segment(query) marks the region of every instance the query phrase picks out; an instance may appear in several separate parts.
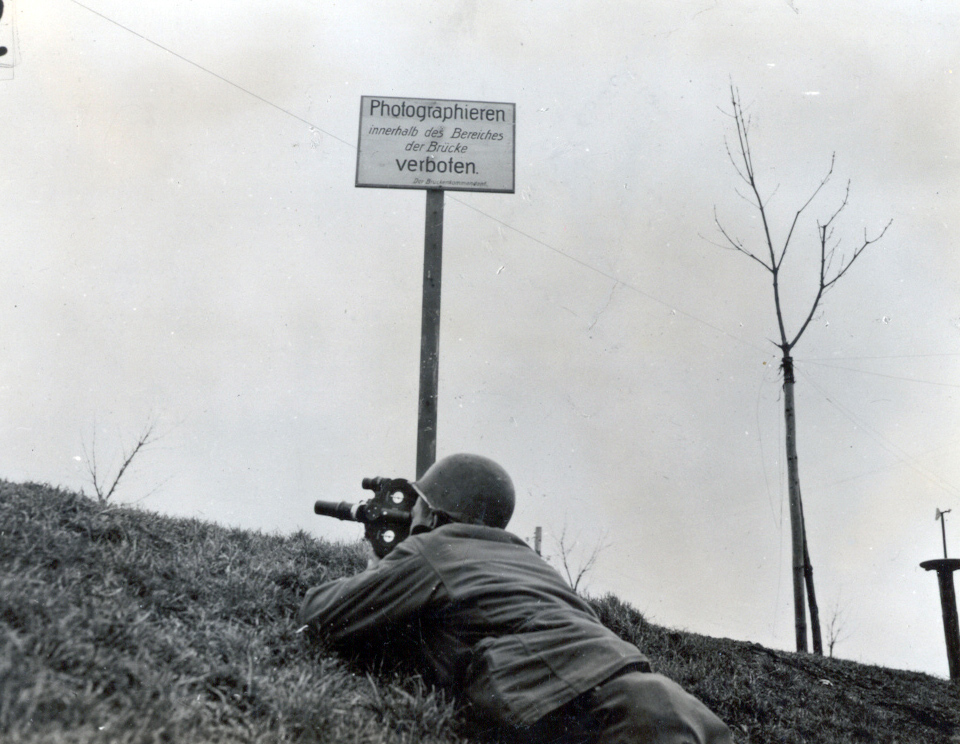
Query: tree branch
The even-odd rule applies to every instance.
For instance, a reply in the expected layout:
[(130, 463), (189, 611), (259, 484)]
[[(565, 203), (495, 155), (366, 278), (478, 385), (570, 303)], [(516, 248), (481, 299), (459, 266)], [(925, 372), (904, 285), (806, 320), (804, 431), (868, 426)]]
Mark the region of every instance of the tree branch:
[[(809, 198), (800, 208), (795, 214), (783, 246), (777, 268), (782, 264), (797, 223), (801, 215), (829, 180), (833, 172), (835, 161), (835, 153), (833, 153), (828, 171), (817, 187)], [(848, 192), (849, 190), (849, 182), (848, 184)]]
[(892, 218), (874, 239), (868, 239), (865, 229), (863, 243), (855, 249), (848, 261), (844, 263), (841, 258), (841, 269), (831, 278), (827, 278), (829, 267), (840, 241), (828, 251), (827, 244), (832, 236), (833, 232), (832, 224), (848, 204), (850, 189), (850, 184), (848, 180), (846, 191), (840, 205), (826, 222), (817, 226), (820, 246), (820, 262), (819, 285), (809, 312), (790, 345), (795, 345), (813, 319), (824, 294), (830, 288), (848, 271), (855, 261), (868, 246), (880, 240), (884, 235), (892, 223)]
[(758, 263), (769, 271), (773, 271), (772, 267), (766, 264), (763, 260), (744, 248), (741, 242), (731, 237), (721, 223), (716, 212), (716, 208), (714, 208), (714, 215), (715, 223), (720, 232), (730, 245), (734, 249), (744, 254)]
[(604, 537), (600, 538), (593, 547), (589, 555), (579, 563), (579, 567), (575, 571), (572, 566), (572, 555), (574, 547), (578, 542), (575, 538), (572, 543), (567, 543), (567, 524), (565, 520), (560, 536), (554, 538), (559, 554), (561, 564), (567, 580), (573, 590), (577, 591), (580, 583), (584, 577), (594, 566), (600, 554), (607, 546)]
[(742, 180), (749, 185), (750, 181), (748, 177), (741, 170), (729, 146), (729, 143), (725, 136), (724, 141), (725, 148), (732, 166)]
[(103, 502), (103, 489), (99, 479), (99, 473), (96, 455), (96, 424), (92, 431), (90, 449), (88, 450), (86, 443), (82, 441), (82, 448), (84, 455), (84, 463), (89, 474), (94, 491), (99, 501)]
[(879, 241), (884, 235), (892, 223), (892, 218), (874, 239), (868, 239), (866, 229), (864, 231), (864, 240), (860, 247), (856, 249), (847, 263), (843, 265), (840, 271), (830, 280), (825, 285), (825, 289), (829, 288), (839, 280), (849, 269), (862, 252), (870, 245)]
[(102, 477), (97, 464), (96, 445), (96, 428), (91, 438), (91, 445), (88, 451), (86, 444), (82, 445), (86, 464), (97, 499), (101, 503), (107, 502), (116, 490), (123, 476), (137, 455), (144, 449), (158, 440), (161, 436), (156, 433), (157, 419), (150, 419), (145, 426), (130, 452), (124, 452), (124, 458), (120, 467), (108, 487)]
[(841, 258), (839, 270), (831, 276), (831, 270), (840, 242), (830, 246), (834, 234), (833, 224), (849, 203), (850, 181), (847, 182), (845, 194), (838, 207), (824, 224), (817, 223), (818, 240), (820, 244), (820, 267), (817, 291), (809, 310), (795, 335), (789, 341), (786, 333), (780, 294), (779, 273), (801, 218), (833, 176), (837, 153), (832, 154), (828, 169), (814, 190), (794, 214), (779, 253), (774, 247), (767, 212), (767, 202), (761, 195), (756, 178), (749, 136), (749, 120), (745, 114), (739, 92), (731, 82), (730, 93), (732, 113), (728, 114), (734, 120), (739, 148), (739, 157), (735, 156), (726, 137), (724, 144), (729, 159), (738, 175), (749, 187), (753, 198), (749, 199), (736, 189), (736, 193), (759, 212), (769, 258), (765, 261), (752, 251), (747, 249), (742, 241), (732, 236), (720, 221), (714, 207), (714, 222), (727, 245), (760, 264), (771, 273), (775, 308), (781, 341), (778, 345), (785, 354), (789, 354), (816, 315), (824, 293), (843, 277), (864, 250), (884, 236), (892, 221), (888, 222), (876, 237), (870, 239), (865, 230), (863, 241), (844, 262)]
[[(783, 322), (779, 286), (779, 265), (773, 244), (765, 205), (756, 181), (748, 135), (749, 123), (744, 114), (738, 90), (731, 83), (731, 99), (738, 136), (749, 184), (756, 200), (756, 206), (760, 215), (769, 256), (769, 264), (760, 261), (771, 272), (775, 306), (781, 340), (781, 347), (787, 352), (786, 341), (786, 334)], [(743, 252), (759, 261), (747, 251)]]

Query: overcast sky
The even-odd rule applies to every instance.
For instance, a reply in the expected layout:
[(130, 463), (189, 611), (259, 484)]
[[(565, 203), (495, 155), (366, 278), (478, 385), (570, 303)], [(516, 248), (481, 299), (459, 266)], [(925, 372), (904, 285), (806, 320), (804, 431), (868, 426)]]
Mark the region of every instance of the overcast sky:
[(934, 509), (947, 509), (948, 550), (960, 557), (960, 134), (960, 15), (954, 2), (657, 0), (653, 2), (463, 2), (178, 0), (149, 4), (102, 0), (7, 0), (0, 24), (0, 162), (0, 410), (0, 477), (91, 489), (84, 464), (94, 448), (103, 474), (151, 419), (163, 435), (123, 480), (116, 501), (247, 528), (355, 539), (362, 528), (313, 516), (314, 499), (360, 500), (363, 476), (414, 477), (425, 193), (354, 187), (361, 95), (516, 103), (516, 193), (448, 192), (445, 203), (438, 454), (475, 451), (500, 461), (515, 479), (520, 501), (511, 529), (526, 539), (543, 525), (547, 553), (563, 530), (583, 548), (606, 544), (587, 580), (590, 593), (615, 592), (660, 624), (792, 650), (794, 642), (779, 359), (769, 275), (751, 259), (724, 248), (713, 218), (760, 251), (758, 225), (724, 149), (731, 136), (730, 84), (737, 85), (750, 121), (755, 162), (778, 242), (836, 157), (833, 177), (799, 223), (783, 279), (788, 329), (796, 330), (815, 293), (816, 222), (833, 215), (851, 181), (849, 203), (835, 225), (842, 252), (893, 224), (829, 293), (796, 349), (799, 471), (823, 625), (840, 609), (844, 633), (834, 651), (845, 658), (948, 675), (936, 578), (917, 565), (944, 552)]

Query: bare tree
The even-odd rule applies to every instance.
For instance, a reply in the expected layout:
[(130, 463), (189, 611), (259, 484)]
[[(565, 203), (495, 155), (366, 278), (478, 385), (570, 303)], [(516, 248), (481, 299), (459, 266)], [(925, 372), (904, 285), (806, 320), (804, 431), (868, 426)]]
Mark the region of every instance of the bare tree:
[(827, 643), (829, 656), (833, 658), (835, 645), (850, 635), (846, 632), (846, 619), (844, 616), (844, 611), (838, 596), (832, 608), (830, 617), (827, 623)]
[[(573, 590), (578, 591), (581, 581), (593, 568), (600, 554), (607, 546), (604, 534), (585, 552), (576, 550), (580, 543), (579, 537), (571, 538), (568, 533), (568, 528), (566, 520), (559, 536), (553, 536), (557, 553), (556, 557), (559, 562), (565, 577)], [(579, 552), (579, 557), (574, 555)]]
[(106, 503), (114, 494), (121, 480), (136, 457), (161, 437), (156, 431), (157, 423), (156, 418), (151, 418), (145, 425), (136, 441), (131, 448), (123, 450), (122, 462), (114, 475), (104, 471), (98, 460), (95, 426), (89, 446), (83, 442), (84, 463), (99, 503)]
[(762, 195), (757, 179), (749, 137), (750, 120), (745, 114), (738, 90), (731, 84), (732, 117), (737, 137), (733, 148), (725, 142), (729, 160), (746, 187), (746, 194), (737, 191), (758, 214), (763, 229), (759, 250), (749, 247), (722, 224), (714, 208), (714, 220), (726, 245), (761, 265), (771, 276), (779, 339), (775, 344), (781, 351), (783, 377), (785, 432), (793, 563), (793, 579), (797, 651), (807, 651), (805, 587), (809, 595), (814, 652), (822, 654), (822, 643), (803, 515), (796, 442), (794, 387), (795, 381), (792, 351), (814, 317), (823, 297), (847, 272), (864, 251), (883, 237), (892, 220), (873, 238), (869, 238), (865, 229), (862, 239), (849, 251), (838, 251), (840, 240), (834, 238), (835, 222), (848, 204), (850, 189), (849, 180), (840, 204), (825, 221), (816, 220), (816, 240), (819, 250), (819, 273), (814, 297), (794, 334), (788, 333), (784, 317), (780, 280), (783, 263), (801, 217), (833, 175), (835, 153), (825, 174), (810, 196), (795, 212), (781, 244), (775, 243), (768, 213), (769, 198)]

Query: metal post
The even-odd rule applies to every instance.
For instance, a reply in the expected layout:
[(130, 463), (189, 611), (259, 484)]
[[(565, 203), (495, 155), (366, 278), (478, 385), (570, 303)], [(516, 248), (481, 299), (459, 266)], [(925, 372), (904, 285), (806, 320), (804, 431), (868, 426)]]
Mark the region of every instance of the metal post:
[(936, 570), (938, 575), (944, 628), (950, 676), (951, 680), (960, 681), (960, 625), (953, 579), (953, 572), (960, 569), (960, 559), (940, 559), (921, 562), (921, 567), (927, 570)]
[(943, 545), (944, 555), (944, 559), (948, 559), (947, 550), (947, 543), (945, 533), (945, 514), (953, 510), (947, 510), (943, 511), (938, 508), (936, 511), (936, 516), (941, 522)]
[(426, 208), (424, 254), (419, 397), (416, 475), (420, 478), (436, 460), (437, 414), (442, 253), (443, 217), (444, 196), (442, 190), (430, 189), (426, 191)]

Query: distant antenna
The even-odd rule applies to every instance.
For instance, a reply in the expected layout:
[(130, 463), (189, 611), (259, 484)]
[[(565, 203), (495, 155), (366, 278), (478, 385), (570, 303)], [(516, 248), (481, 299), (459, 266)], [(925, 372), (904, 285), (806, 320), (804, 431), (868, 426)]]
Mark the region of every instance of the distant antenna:
[(953, 510), (941, 510), (937, 507), (935, 515), (935, 521), (937, 520), (941, 521), (944, 555), (944, 559), (948, 559), (947, 550), (947, 546), (945, 534), (945, 514), (949, 513)]

